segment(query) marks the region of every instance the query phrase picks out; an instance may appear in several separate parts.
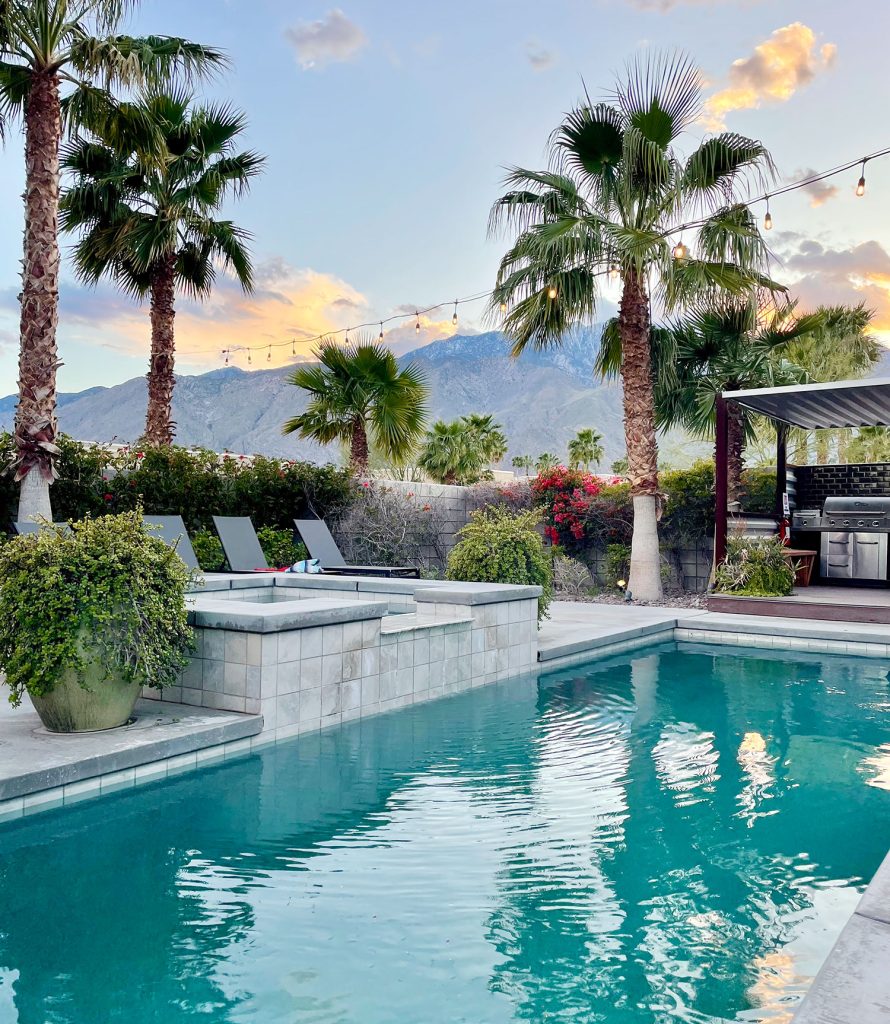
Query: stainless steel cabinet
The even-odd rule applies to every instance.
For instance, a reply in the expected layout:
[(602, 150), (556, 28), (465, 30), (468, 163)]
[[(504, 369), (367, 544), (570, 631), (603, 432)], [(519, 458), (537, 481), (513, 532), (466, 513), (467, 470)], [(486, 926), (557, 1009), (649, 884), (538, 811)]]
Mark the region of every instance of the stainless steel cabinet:
[(886, 580), (888, 576), (888, 538), (886, 533), (875, 533), (839, 531), (823, 533), (821, 538), (820, 573), (823, 578), (838, 578), (872, 580)]

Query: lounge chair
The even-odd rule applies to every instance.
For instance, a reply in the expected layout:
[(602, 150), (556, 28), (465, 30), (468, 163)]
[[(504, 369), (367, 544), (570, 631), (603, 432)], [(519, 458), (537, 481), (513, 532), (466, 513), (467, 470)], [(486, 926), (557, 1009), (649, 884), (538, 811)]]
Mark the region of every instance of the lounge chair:
[(24, 535), (36, 533), (50, 525), (66, 533), (70, 532), (70, 526), (68, 522), (54, 522), (50, 524), (46, 522), (34, 521), (17, 521), (13, 523), (13, 527), (17, 535)]
[(324, 520), (318, 519), (294, 519), (295, 527), (311, 558), (318, 560), (324, 572), (328, 574), (347, 575), (401, 577), (419, 578), (419, 569), (408, 566), (367, 566), (347, 564)]
[(230, 517), (213, 515), (213, 523), (223, 548), (231, 572), (240, 573), (263, 572), (276, 571), (269, 567), (250, 517)]
[(189, 569), (201, 569), (192, 546), (182, 517), (174, 515), (143, 515), (144, 525), (156, 527), (150, 532), (176, 551)]

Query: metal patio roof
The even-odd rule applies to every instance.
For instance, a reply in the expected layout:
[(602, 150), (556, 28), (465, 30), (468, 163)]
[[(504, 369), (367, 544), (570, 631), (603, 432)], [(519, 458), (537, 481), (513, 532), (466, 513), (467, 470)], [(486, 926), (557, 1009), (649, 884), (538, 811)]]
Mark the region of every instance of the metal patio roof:
[(865, 379), (847, 381), (723, 392), (723, 398), (779, 422), (808, 429), (878, 426), (890, 426), (890, 379)]

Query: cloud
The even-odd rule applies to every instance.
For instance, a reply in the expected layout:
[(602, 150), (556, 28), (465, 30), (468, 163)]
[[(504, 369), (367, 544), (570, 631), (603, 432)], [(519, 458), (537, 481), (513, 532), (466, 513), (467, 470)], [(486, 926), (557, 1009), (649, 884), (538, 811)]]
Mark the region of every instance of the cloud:
[[(348, 326), (352, 321), (369, 319), (365, 297), (340, 278), (305, 268), (293, 268), (279, 258), (257, 264), (255, 292), (247, 296), (228, 274), (220, 273), (210, 298), (199, 303), (178, 295), (175, 327), (178, 367), (185, 371), (206, 370), (222, 365), (224, 349), (233, 349), (229, 363), (247, 368), (247, 352), (236, 350), (241, 346), (260, 347), (273, 344), (270, 361), (269, 350), (253, 352), (250, 367), (285, 366), (298, 358), (311, 356), (315, 337)], [(61, 282), (59, 340), (63, 359), (67, 341), (76, 341), (97, 348), (104, 348), (147, 359), (150, 346), (149, 306), (128, 299), (107, 282), (92, 290), (65, 279)], [(17, 287), (0, 291), (0, 312), (18, 310)]]
[(348, 62), (369, 42), (363, 30), (339, 9), (334, 8), (321, 19), (311, 22), (302, 22), (285, 30), (285, 37), (295, 49), (297, 58), (303, 70), (320, 69), (332, 63)]
[(526, 43), (525, 54), (527, 59), (534, 71), (543, 71), (548, 69), (554, 65), (557, 61), (558, 56), (555, 51), (544, 48), (541, 44), (533, 40)]
[(800, 298), (803, 308), (812, 309), (821, 304), (855, 304), (862, 302), (875, 312), (873, 327), (875, 333), (886, 343), (890, 343), (890, 253), (876, 240), (867, 241), (848, 248), (832, 248), (812, 239), (797, 239), (784, 254), (785, 266), (794, 278), (790, 292)]
[(836, 45), (829, 43), (819, 45), (812, 29), (798, 21), (774, 31), (768, 39), (756, 46), (750, 56), (736, 60), (728, 70), (728, 86), (711, 96), (706, 105), (706, 122), (715, 130), (723, 127), (725, 115), (733, 111), (759, 108), (765, 102), (785, 102), (820, 73), (832, 66), (836, 53)]
[[(810, 197), (810, 206), (819, 207), (833, 198), (840, 192), (839, 187), (827, 180), (823, 180), (804, 185), (801, 190)], [(797, 181), (814, 176), (819, 172), (811, 168), (805, 168), (795, 172), (787, 181)]]

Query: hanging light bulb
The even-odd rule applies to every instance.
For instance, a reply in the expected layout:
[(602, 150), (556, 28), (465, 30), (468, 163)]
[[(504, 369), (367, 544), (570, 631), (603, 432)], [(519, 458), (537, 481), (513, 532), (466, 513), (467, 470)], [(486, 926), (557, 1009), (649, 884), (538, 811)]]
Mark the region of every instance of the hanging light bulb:
[(863, 160), (861, 174), (856, 187), (855, 193), (858, 198), (864, 196), (866, 188), (865, 171), (866, 160)]
[(252, 350), (248, 349), (248, 363), (251, 364), (252, 362), (251, 351)]
[(557, 295), (557, 289), (554, 285), (550, 285), (547, 292), (548, 298), (552, 300), (556, 299)]
[(224, 350), (225, 362), (225, 366), (229, 366), (229, 352), (228, 350)]
[(453, 317), (452, 318), (452, 324), (456, 327), (458, 323), (458, 314), (457, 312), (458, 302), (459, 301), (455, 300)]
[(500, 303), (500, 311), (502, 315), (507, 314), (508, 306), (505, 300)]
[(415, 333), (419, 335), (421, 328), (419, 317), (419, 313), (417, 311), (416, 314)]
[(292, 355), (294, 356), (296, 355), (295, 346), (295, 339), (292, 339)]
[(350, 344), (349, 343), (349, 329), (347, 328), (345, 332), (345, 338), (344, 340), (346, 345)]
[(271, 345), (270, 343), (267, 355), (267, 362), (271, 362), (272, 356)]
[(614, 280), (619, 277), (619, 269), (616, 264), (612, 264), (609, 269), (609, 275), (610, 279)]
[(773, 221), (769, 207), (769, 196), (766, 197), (767, 207), (763, 225), (765, 230), (771, 230), (773, 226)]
[(381, 321), (380, 323), (380, 329), (379, 336), (378, 340), (382, 342), (384, 338), (383, 325)]
[(688, 249), (681, 238), (672, 249), (672, 255), (675, 260), (684, 260), (688, 254)]

